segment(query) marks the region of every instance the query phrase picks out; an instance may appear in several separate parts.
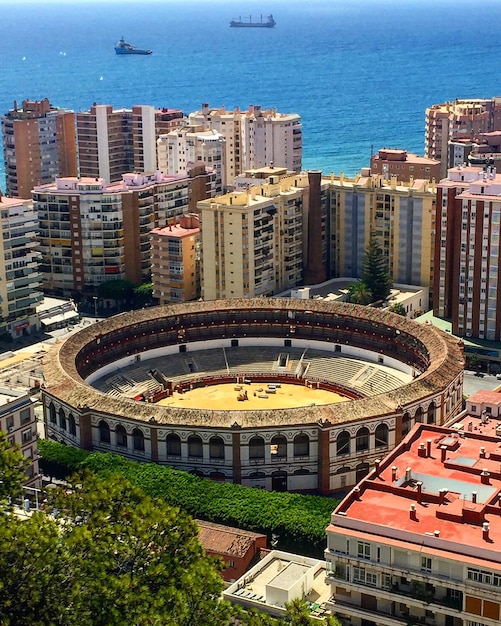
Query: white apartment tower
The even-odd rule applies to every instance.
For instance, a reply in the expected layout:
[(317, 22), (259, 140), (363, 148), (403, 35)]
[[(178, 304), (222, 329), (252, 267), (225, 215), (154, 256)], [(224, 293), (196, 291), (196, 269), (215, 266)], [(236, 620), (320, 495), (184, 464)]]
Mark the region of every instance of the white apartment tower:
[(43, 294), (41, 290), (41, 276), (39, 270), (40, 255), (36, 238), (38, 233), (37, 215), (33, 209), (31, 201), (17, 198), (5, 198), (0, 195), (1, 235), (0, 244), (0, 332), (6, 332), (15, 337), (30, 333), (30, 330), (36, 330), (36, 307), (43, 299)]
[(171, 175), (186, 173), (192, 166), (206, 165), (215, 172), (216, 193), (221, 193), (226, 185), (224, 162), (225, 148), (225, 139), (222, 134), (214, 130), (208, 130), (201, 126), (188, 126), (173, 130), (167, 134), (160, 135), (157, 141), (157, 156), (159, 170)]
[(214, 130), (222, 134), (225, 140), (225, 179), (228, 185), (232, 185), (234, 178), (245, 171), (275, 164), (294, 172), (300, 172), (302, 168), (302, 127), (300, 115), (293, 113), (279, 113), (274, 109), (263, 109), (258, 105), (250, 106), (247, 111), (241, 111), (238, 107), (229, 112), (223, 107), (216, 109), (211, 109), (208, 104), (203, 104), (202, 109), (189, 115), (190, 123)]

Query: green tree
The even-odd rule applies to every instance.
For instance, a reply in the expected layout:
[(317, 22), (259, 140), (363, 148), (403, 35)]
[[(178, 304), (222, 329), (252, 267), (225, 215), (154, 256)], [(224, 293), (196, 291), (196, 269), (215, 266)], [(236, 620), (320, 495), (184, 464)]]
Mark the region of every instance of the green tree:
[(372, 303), (372, 293), (365, 282), (361, 281), (357, 281), (349, 286), (349, 299), (350, 303), (366, 305)]
[(310, 613), (310, 609), (304, 600), (300, 599), (296, 599), (286, 605), (287, 614), (286, 615), (285, 621), (292, 626), (316, 626), (320, 624), (324, 626), (341, 626), (340, 620), (335, 616), (326, 616), (321, 622), (316, 618), (312, 617)]
[(377, 237), (372, 230), (370, 237), (369, 242), (364, 254), (362, 273), (362, 280), (371, 292), (374, 302), (383, 301), (387, 298), (390, 293), (392, 282), (389, 273), (388, 262), (380, 245)]
[(223, 583), (219, 573), (220, 563), (206, 556), (198, 540), (198, 528), (192, 519), (175, 508), (148, 497), (122, 479), (113, 476), (104, 480), (90, 474), (70, 481), (70, 488), (55, 489), (49, 495), (46, 510), (49, 516), (40, 513), (25, 521), (10, 515), (7, 524), (0, 525), (0, 613), (4, 624), (52, 624), (70, 626), (118, 626), (133, 625), (191, 626), (195, 624), (228, 625), (231, 613), (230, 606), (220, 599)]
[(152, 283), (147, 283), (138, 286), (134, 288), (133, 293), (136, 307), (140, 307), (144, 305), (153, 301), (153, 288)]
[(406, 311), (405, 306), (401, 303), (395, 303), (389, 307), (389, 311), (405, 317), (407, 312)]
[(26, 482), (26, 471), (29, 465), (29, 461), (24, 456), (21, 452), (18, 446), (13, 446), (9, 443), (5, 434), (0, 431), (0, 510), (8, 506), (10, 501), (17, 497), (21, 494), (23, 484)]
[(125, 303), (132, 300), (134, 293), (134, 286), (130, 281), (121, 279), (119, 280), (112, 280), (101, 283), (98, 288), (98, 296), (101, 298), (114, 300), (119, 308)]

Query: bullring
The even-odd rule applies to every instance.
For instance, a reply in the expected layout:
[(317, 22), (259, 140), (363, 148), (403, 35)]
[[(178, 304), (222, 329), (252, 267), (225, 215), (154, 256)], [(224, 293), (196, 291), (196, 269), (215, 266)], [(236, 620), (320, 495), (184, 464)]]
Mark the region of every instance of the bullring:
[[(55, 347), (44, 360), (43, 403), (49, 437), (85, 449), (113, 451), (133, 459), (161, 463), (212, 478), (256, 487), (330, 493), (354, 485), (376, 461), (394, 447), (417, 421), (441, 424), (462, 409), (463, 351), (460, 341), (430, 325), (421, 325), (386, 311), (342, 303), (275, 298), (257, 298), (185, 303), (125, 313), (85, 328)], [(224, 382), (243, 385), (257, 380), (261, 385), (287, 383), (330, 389), (346, 395), (350, 401), (280, 409), (248, 408), (245, 402), (240, 410), (213, 410), (162, 406), (155, 401), (177, 389), (189, 393), (189, 388)], [(145, 378), (144, 392), (130, 397), (108, 381), (125, 381), (133, 390), (134, 376), (129, 371)], [(211, 350), (225, 363), (221, 370), (200, 370), (197, 366)], [(263, 355), (262, 371), (253, 371), (245, 356), (258, 348)], [(188, 368), (185, 373), (168, 369), (178, 356)], [(240, 357), (240, 370), (232, 369), (232, 355)], [(325, 366), (313, 375), (316, 359)], [(329, 376), (327, 366), (332, 362), (338, 365)], [(399, 378), (407, 382), (393, 384)]]

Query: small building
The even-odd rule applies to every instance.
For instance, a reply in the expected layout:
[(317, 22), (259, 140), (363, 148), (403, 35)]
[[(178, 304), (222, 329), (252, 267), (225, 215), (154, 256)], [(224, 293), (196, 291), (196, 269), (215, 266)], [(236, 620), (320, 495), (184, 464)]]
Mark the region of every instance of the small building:
[(221, 573), (225, 581), (232, 582), (241, 577), (255, 561), (261, 557), (261, 550), (266, 549), (267, 539), (266, 535), (200, 520), (196, 520), (200, 530), (199, 540), (208, 555), (221, 557), (228, 567)]
[(80, 318), (75, 302), (71, 300), (62, 299), (50, 297), (45, 297), (43, 301), (37, 308), (37, 312), (41, 328), (45, 331), (52, 331), (57, 329), (66, 327), (77, 322)]
[(391, 176), (397, 176), (399, 180), (406, 181), (413, 179), (421, 179), (430, 181), (433, 179), (439, 180), (441, 177), (441, 160), (429, 158), (410, 153), (401, 149), (389, 149), (385, 148), (378, 151), (378, 153), (371, 156), (370, 167), (371, 174), (382, 175), (385, 180), (390, 180)]
[(153, 288), (153, 296), (159, 299), (161, 304), (172, 303), (178, 303), (193, 300), (200, 296), (200, 271), (199, 267), (200, 245), (200, 222), (197, 214), (186, 214), (164, 228), (156, 228), (151, 231), (151, 276)]
[(329, 585), (325, 582), (326, 570), (326, 563), (323, 561), (277, 550), (273, 550), (246, 573), (226, 589), (222, 594), (225, 599), (249, 609), (254, 609), (267, 612), (274, 616), (281, 617), (286, 613), (285, 604), (297, 599), (304, 599), (309, 607), (312, 615), (319, 617), (330, 614), (330, 610), (325, 606), (331, 594)]

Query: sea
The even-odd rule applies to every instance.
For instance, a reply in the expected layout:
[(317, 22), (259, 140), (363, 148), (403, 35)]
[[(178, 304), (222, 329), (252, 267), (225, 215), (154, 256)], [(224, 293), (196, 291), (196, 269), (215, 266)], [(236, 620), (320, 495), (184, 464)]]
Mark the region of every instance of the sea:
[[(49, 98), (53, 106), (86, 111), (94, 103), (124, 108), (142, 104), (181, 109), (187, 114), (200, 108), (204, 101), (213, 107), (246, 108), (251, 104), (301, 114), (303, 126), (303, 168), (352, 175), (369, 164), (371, 153), (388, 146), (424, 154), (425, 107), (457, 98), (482, 98), (501, 95), (501, 1), (480, 3), (470, 0), (145, 0), (70, 0), (0, 0), (0, 115), (12, 108), (14, 101)], [(277, 23), (274, 29), (236, 29), (229, 26), (231, 18), (262, 19), (272, 13)], [(123, 36), (130, 44), (154, 50), (151, 56), (117, 56), (113, 46)], [(4, 164), (0, 158), (0, 188), (4, 188)]]

